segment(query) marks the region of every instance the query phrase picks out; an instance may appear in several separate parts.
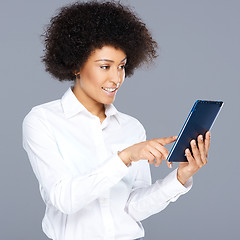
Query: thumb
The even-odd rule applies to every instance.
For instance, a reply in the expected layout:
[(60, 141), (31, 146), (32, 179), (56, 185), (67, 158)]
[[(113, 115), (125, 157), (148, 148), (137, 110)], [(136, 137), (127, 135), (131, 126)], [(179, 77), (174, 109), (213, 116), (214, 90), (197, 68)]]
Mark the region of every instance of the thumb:
[(177, 136), (171, 136), (173, 137), (170, 137), (160, 138), (156, 140), (161, 144), (164, 145), (174, 142), (175, 140), (176, 142)]

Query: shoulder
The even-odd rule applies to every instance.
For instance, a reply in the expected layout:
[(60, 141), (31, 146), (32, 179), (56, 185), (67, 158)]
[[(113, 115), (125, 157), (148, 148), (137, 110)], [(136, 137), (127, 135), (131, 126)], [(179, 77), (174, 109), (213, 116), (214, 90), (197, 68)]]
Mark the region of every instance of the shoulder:
[(130, 132), (134, 133), (138, 133), (140, 138), (145, 138), (146, 132), (144, 127), (140, 121), (136, 118), (127, 114), (123, 113), (118, 111), (118, 117), (121, 124), (125, 129), (127, 128)]
[(141, 128), (143, 128), (143, 126), (140, 121), (136, 118), (127, 114), (123, 113), (118, 111), (118, 116), (121, 123), (125, 124), (136, 125)]
[(41, 104), (33, 107), (27, 114), (24, 118), (23, 123), (23, 124), (27, 122), (30, 123), (30, 122), (35, 123), (44, 121), (44, 119), (46, 119), (49, 114), (58, 114), (62, 112), (62, 109), (60, 99), (56, 100)]

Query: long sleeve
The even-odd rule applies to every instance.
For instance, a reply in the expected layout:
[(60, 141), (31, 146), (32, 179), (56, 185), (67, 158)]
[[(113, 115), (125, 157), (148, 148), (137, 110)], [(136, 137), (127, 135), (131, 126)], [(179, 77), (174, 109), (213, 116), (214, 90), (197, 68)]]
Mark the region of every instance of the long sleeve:
[[(187, 193), (191, 189), (192, 185), (192, 178), (190, 178), (184, 186), (177, 180), (177, 168), (169, 174), (163, 179), (159, 179), (153, 184), (151, 184), (151, 176), (149, 164), (146, 160), (140, 160), (138, 166), (138, 173), (131, 193), (125, 208), (125, 211), (130, 215), (137, 221), (143, 220), (154, 214), (158, 213), (167, 207), (169, 203), (175, 201), (183, 194)], [(145, 141), (146, 139), (145, 131), (143, 129), (142, 139), (140, 140)]]
[(127, 174), (128, 169), (118, 156), (116, 153), (108, 159), (97, 169), (87, 174), (80, 176), (73, 176), (71, 169), (67, 163), (69, 159), (63, 159), (60, 153), (52, 132), (44, 118), (34, 115), (28, 115), (23, 122), (23, 146), (27, 153), (34, 172), (40, 184), (43, 188), (47, 195), (51, 204), (62, 212), (67, 214), (71, 214), (78, 211), (89, 203), (97, 198), (105, 191), (121, 180), (123, 176)]

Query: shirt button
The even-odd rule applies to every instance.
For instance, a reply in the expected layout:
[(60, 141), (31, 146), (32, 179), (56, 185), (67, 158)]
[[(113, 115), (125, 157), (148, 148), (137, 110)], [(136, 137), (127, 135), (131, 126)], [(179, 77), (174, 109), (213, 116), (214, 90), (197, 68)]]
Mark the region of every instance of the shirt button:
[(102, 203), (106, 204), (108, 201), (108, 199), (107, 198), (103, 198), (102, 201)]

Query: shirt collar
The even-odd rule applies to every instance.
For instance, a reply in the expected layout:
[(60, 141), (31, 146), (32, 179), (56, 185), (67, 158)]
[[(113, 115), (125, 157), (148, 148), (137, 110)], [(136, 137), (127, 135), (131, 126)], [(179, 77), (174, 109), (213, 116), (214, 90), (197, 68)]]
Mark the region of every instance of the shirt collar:
[(108, 118), (110, 116), (114, 116), (120, 125), (120, 119), (118, 110), (117, 110), (113, 104), (106, 104), (104, 105), (105, 107), (105, 114)]
[[(77, 114), (84, 111), (85, 112), (87, 112), (91, 114), (79, 101), (76, 97), (72, 90), (72, 87), (69, 87), (67, 91), (64, 94), (61, 99), (61, 102), (65, 116), (68, 118), (72, 117)], [(119, 111), (118, 113), (118, 111), (114, 106), (113, 104), (105, 104), (105, 113), (107, 117), (114, 116), (117, 120), (120, 125)]]

